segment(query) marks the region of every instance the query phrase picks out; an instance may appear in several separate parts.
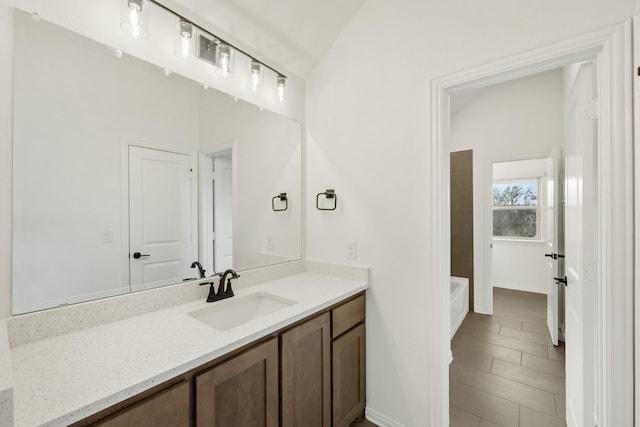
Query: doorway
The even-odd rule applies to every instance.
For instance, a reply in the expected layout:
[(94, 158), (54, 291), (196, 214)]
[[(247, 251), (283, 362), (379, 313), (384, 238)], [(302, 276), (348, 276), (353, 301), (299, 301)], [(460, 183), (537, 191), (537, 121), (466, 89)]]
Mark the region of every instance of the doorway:
[[(595, 212), (595, 230), (598, 246), (594, 269), (588, 272), (594, 279), (597, 295), (596, 312), (590, 314), (596, 327), (596, 339), (594, 355), (600, 393), (595, 399), (593, 415), (600, 426), (629, 425), (633, 418), (633, 380), (627, 373), (633, 370), (632, 298), (632, 229), (631, 142), (631, 81), (627, 71), (630, 66), (630, 26), (628, 23), (559, 44), (435, 80), (432, 86), (433, 112), (432, 193), (438, 209), (431, 215), (433, 238), (433, 257), (431, 265), (434, 282), (441, 284), (437, 291), (443, 296), (430, 306), (436, 317), (446, 324), (449, 308), (448, 302), (449, 262), (449, 229), (441, 224), (448, 224), (448, 179), (449, 96), (462, 88), (481, 87), (584, 60), (594, 60), (599, 98), (597, 111), (601, 114), (597, 134), (596, 196), (598, 203)], [(447, 390), (448, 334), (442, 332), (442, 345), (433, 358), (439, 362), (432, 367), (434, 378), (441, 378), (442, 389)], [(448, 405), (447, 398), (433, 397), (434, 419), (447, 419)]]
[[(451, 130), (451, 150), (471, 149), (473, 153), (473, 188), (469, 192), (474, 193), (474, 240), (476, 244), (475, 264), (486, 269), (487, 282), (480, 274), (477, 283), (479, 309), (491, 307), (491, 312), (484, 314), (470, 312), (452, 342), (453, 361), (450, 367), (451, 426), (463, 426), (481, 422), (502, 425), (526, 425), (533, 420), (539, 420), (541, 425), (564, 426), (565, 381), (563, 347), (557, 348), (557, 323), (552, 330), (556, 331), (555, 344), (547, 327), (547, 259), (544, 255), (547, 243), (554, 241), (546, 235), (551, 224), (547, 196), (549, 184), (554, 184), (559, 180), (548, 169), (548, 160), (552, 152), (560, 152), (564, 135), (563, 69), (555, 69), (490, 86), (452, 97)], [(460, 233), (452, 215), (452, 273)], [(451, 195), (453, 214), (455, 196), (454, 165), (452, 152)], [(482, 304), (486, 294), (488, 304)]]
[(234, 262), (234, 248), (233, 241), (234, 235), (235, 181), (234, 177), (235, 169), (234, 142), (223, 144), (200, 152), (199, 161), (200, 169), (200, 219), (201, 235), (200, 258), (206, 270), (212, 274), (233, 268)]

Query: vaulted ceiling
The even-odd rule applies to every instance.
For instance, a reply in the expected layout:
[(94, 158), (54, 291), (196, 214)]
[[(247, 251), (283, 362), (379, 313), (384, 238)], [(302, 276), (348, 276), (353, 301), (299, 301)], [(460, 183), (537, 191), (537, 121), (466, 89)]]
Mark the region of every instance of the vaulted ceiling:
[(329, 48), (366, 0), (175, 0), (171, 2), (190, 12), (189, 17), (199, 17), (213, 24), (249, 48), (253, 52), (260, 53), (264, 59), (271, 60), (300, 77), (305, 78)]

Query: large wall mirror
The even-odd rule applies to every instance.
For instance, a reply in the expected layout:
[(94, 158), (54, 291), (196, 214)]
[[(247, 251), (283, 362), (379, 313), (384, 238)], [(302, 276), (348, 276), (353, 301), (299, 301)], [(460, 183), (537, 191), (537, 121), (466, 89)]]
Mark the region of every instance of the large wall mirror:
[(174, 74), (167, 75), (156, 66), (127, 55), (118, 56), (108, 47), (44, 20), (33, 20), (30, 15), (16, 10), (14, 30), (13, 260), (12, 311), (16, 314), (180, 282), (198, 277), (198, 271), (190, 266), (198, 259), (209, 275), (230, 268), (244, 270), (301, 258), (301, 124)]

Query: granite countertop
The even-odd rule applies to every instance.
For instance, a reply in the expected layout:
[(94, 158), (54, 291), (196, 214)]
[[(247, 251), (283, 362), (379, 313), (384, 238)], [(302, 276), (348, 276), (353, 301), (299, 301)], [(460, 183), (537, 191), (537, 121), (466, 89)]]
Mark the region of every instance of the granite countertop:
[[(64, 426), (82, 419), (265, 336), (366, 289), (367, 283), (315, 273), (306, 272), (252, 286), (236, 291), (236, 297), (210, 304), (200, 300), (18, 346), (11, 350), (14, 402), (14, 424), (20, 427), (47, 426)], [(217, 331), (187, 314), (205, 307), (223, 307), (242, 297), (262, 292), (295, 301), (296, 303), (227, 331)]]

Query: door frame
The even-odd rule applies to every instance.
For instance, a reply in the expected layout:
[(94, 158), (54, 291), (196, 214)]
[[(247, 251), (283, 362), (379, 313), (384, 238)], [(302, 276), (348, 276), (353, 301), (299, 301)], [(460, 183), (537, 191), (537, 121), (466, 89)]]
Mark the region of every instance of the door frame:
[(120, 137), (121, 177), (121, 213), (122, 243), (122, 254), (127, 256), (122, 257), (123, 284), (131, 291), (130, 274), (130, 261), (129, 256), (130, 252), (129, 219), (129, 147), (134, 146), (142, 148), (168, 152), (185, 155), (189, 156), (192, 173), (190, 189), (191, 197), (191, 246), (192, 254), (197, 255), (198, 247), (197, 233), (198, 229), (197, 191), (198, 183), (194, 178), (198, 173), (198, 169), (197, 158), (194, 152), (185, 149), (181, 147), (175, 147), (127, 137)]
[[(213, 268), (209, 265), (208, 261), (211, 255), (210, 245), (207, 244), (207, 237), (212, 230), (212, 225), (204, 219), (213, 214), (213, 207), (211, 203), (203, 203), (205, 194), (210, 202), (211, 186), (208, 173), (205, 177), (204, 169), (200, 168), (198, 175), (199, 179), (199, 183), (198, 202), (200, 215), (199, 216), (199, 242), (200, 253), (199, 258), (206, 260), (205, 266), (208, 270), (210, 274), (214, 274)], [(232, 175), (232, 196), (233, 200), (232, 211), (232, 216), (234, 219), (237, 211), (236, 177), (237, 175), (237, 142), (234, 138), (233, 140), (203, 149), (198, 152), (198, 165), (201, 166), (205, 159), (210, 159), (220, 152), (231, 150)], [(233, 235), (236, 236), (236, 221), (233, 221), (232, 228)]]
[(450, 344), (448, 333), (449, 309), (450, 243), (449, 169), (450, 135), (450, 95), (461, 90), (479, 88), (587, 60), (595, 61), (599, 103), (597, 178), (598, 270), (594, 274), (599, 285), (597, 290), (596, 337), (597, 343), (596, 366), (600, 391), (595, 405), (599, 427), (632, 425), (634, 416), (634, 380), (632, 374), (634, 366), (633, 313), (633, 234), (628, 231), (633, 229), (632, 100), (631, 21), (626, 22), (548, 46), (431, 80), (431, 184), (429, 188), (433, 209), (430, 214), (430, 230), (433, 238), (430, 242), (430, 280), (434, 285), (434, 298), (427, 304), (434, 317), (432, 335), (441, 344), (434, 346), (430, 367), (431, 400), (430, 425), (447, 425), (449, 397), (448, 359)]
[[(539, 152), (528, 154), (487, 158), (483, 165), (485, 169), (483, 172), (486, 184), (483, 191), (483, 198), (486, 204), (484, 228), (486, 232), (484, 241), (488, 249), (493, 242), (492, 228), (493, 224), (492, 220), (493, 212), (492, 200), (493, 178), (493, 165), (497, 163), (548, 158), (549, 153)], [(486, 249), (482, 260), (485, 270), (484, 287), (476, 286), (476, 282), (474, 282), (474, 295), (478, 295), (484, 292), (485, 304), (483, 305), (475, 301), (473, 306), (481, 309), (473, 311), (489, 315), (493, 315), (493, 292), (492, 257), (493, 251)], [(542, 230), (546, 224), (546, 220), (540, 219), (538, 226)]]

